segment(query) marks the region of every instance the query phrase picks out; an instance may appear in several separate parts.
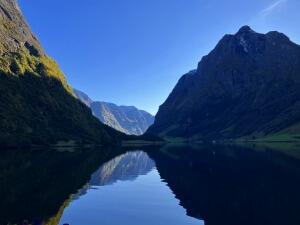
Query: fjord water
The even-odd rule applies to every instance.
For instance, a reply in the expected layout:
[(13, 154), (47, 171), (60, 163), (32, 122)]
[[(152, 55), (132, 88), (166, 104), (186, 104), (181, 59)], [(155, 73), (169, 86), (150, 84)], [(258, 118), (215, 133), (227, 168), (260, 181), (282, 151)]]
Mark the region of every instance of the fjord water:
[(73, 200), (65, 210), (60, 223), (61, 224), (69, 223), (73, 225), (90, 224), (117, 225), (121, 224), (140, 225), (140, 224), (149, 225), (155, 224), (160, 225), (170, 224), (187, 225), (192, 225), (203, 224), (202, 222), (186, 215), (186, 211), (183, 207), (179, 205), (179, 200), (177, 200), (166, 183), (162, 181), (153, 161), (145, 152), (139, 151), (133, 151), (121, 155), (111, 160), (100, 167), (92, 176), (88, 184), (73, 197)]
[(131, 225), (170, 224), (179, 225), (183, 224), (230, 225), (246, 224), (267, 225), (300, 225), (300, 157), (295, 149), (291, 151), (280, 149), (273, 150), (267, 147), (250, 147), (207, 145), (205, 146), (177, 146), (147, 147), (147, 149), (75, 149), (71, 151), (55, 151), (51, 150), (33, 151), (2, 151), (0, 159), (0, 224), (22, 224), (23, 220), (33, 224), (59, 225), (68, 224), (73, 225), (82, 224), (116, 224)]

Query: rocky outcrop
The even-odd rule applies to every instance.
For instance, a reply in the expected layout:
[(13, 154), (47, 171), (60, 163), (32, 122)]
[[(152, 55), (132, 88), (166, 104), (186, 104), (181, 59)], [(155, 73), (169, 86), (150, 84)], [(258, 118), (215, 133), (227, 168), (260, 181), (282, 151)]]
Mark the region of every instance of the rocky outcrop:
[(19, 7), (15, 0), (0, 0), (0, 22), (1, 20), (0, 29), (0, 54), (7, 52), (16, 52), (23, 46), (33, 51), (37, 54), (41, 55), (45, 54), (40, 44), (37, 39), (32, 33), (29, 27), (23, 17)]

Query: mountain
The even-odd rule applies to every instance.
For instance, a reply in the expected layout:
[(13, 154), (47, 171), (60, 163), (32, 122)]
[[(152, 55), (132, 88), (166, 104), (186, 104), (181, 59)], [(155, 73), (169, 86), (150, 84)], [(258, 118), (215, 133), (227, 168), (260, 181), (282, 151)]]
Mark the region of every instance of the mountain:
[(1, 146), (10, 145), (53, 144), (59, 141), (84, 141), (98, 143), (108, 143), (115, 142), (124, 135), (100, 123), (92, 114), (89, 108), (76, 99), (72, 89), (68, 84), (63, 74), (55, 61), (46, 55), (37, 38), (33, 35), (20, 10), (16, 0), (0, 0), (0, 112), (0, 142)]
[(78, 99), (91, 108), (93, 113), (100, 121), (109, 126), (113, 128), (126, 134), (133, 135), (141, 135), (148, 129), (150, 125), (152, 125), (154, 121), (154, 117), (149, 113), (145, 111), (140, 110), (133, 106), (119, 106), (115, 104), (111, 103), (95, 101), (95, 102), (90, 99), (86, 94), (78, 90), (74, 89), (74, 92)]
[(83, 103), (87, 106), (90, 107), (91, 107), (91, 105), (93, 102), (92, 98), (91, 100), (90, 97), (88, 95), (83, 92), (76, 89), (73, 89), (74, 92), (76, 97)]
[(207, 139), (211, 140), (216, 139), (256, 138), (275, 135), (279, 136), (294, 135), (297, 139), (300, 132), (300, 46), (290, 41), (288, 37), (281, 33), (274, 31), (264, 34), (256, 33), (249, 26), (244, 26), (235, 35), (225, 35), (217, 45), (213, 51), (203, 58), (198, 65), (197, 69), (185, 74), (179, 81), (165, 102), (160, 107), (153, 126), (150, 127), (147, 133), (172, 138)]
[(102, 102), (92, 102), (91, 107), (92, 111), (97, 118), (105, 124), (116, 129), (117, 130), (130, 135), (141, 135), (148, 129), (150, 125), (152, 125), (154, 121), (154, 117), (149, 113), (145, 111), (140, 110), (133, 106), (118, 106), (112, 103)]

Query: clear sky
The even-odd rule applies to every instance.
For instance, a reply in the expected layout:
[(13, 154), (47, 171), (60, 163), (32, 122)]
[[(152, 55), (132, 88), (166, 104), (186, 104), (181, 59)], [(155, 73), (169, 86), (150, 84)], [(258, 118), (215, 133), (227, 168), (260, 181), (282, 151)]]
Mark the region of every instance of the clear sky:
[(95, 100), (106, 101), (124, 105), (134, 105), (155, 114), (159, 105), (163, 103), (181, 75), (195, 68), (203, 55), (208, 53), (225, 33), (235, 33), (242, 25), (249, 25), (258, 32), (266, 32), (272, 30), (277, 30), (287, 34), (294, 41), (300, 44), (300, 31), (299, 27), (300, 17), (300, 0), (295, 0), (19, 0), (22, 9), (33, 31), (39, 39), (49, 55), (57, 61), (64, 72), (70, 84), (74, 87), (83, 91)]

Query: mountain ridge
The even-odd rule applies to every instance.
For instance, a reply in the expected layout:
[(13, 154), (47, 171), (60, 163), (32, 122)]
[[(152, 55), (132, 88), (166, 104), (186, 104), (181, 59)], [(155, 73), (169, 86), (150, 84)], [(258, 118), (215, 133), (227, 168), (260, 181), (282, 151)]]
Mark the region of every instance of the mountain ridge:
[(273, 134), (300, 122), (300, 103), (299, 98), (300, 94), (298, 90), (300, 86), (300, 46), (290, 41), (288, 37), (281, 33), (273, 31), (265, 34), (256, 33), (248, 26), (244, 26), (235, 35), (225, 35), (218, 43), (214, 49), (199, 62), (197, 69), (182, 76), (165, 102), (160, 107), (153, 126), (148, 129), (147, 133), (172, 138), (209, 139), (234, 139), (249, 136), (253, 137)]
[(134, 106), (117, 105), (113, 103), (102, 101), (93, 101), (88, 95), (81, 91), (74, 89), (75, 94), (79, 100), (92, 109), (93, 115), (99, 119), (103, 123), (119, 131), (129, 135), (142, 135), (154, 121), (154, 117), (149, 113), (144, 110), (141, 110)]

